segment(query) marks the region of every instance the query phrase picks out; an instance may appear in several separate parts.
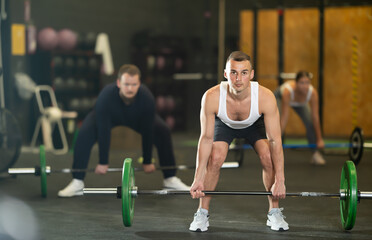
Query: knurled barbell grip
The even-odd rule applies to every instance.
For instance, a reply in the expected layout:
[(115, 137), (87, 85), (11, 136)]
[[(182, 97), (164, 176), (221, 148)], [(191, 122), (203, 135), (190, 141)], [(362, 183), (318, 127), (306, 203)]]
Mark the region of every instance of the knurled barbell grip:
[[(272, 193), (271, 192), (259, 191), (202, 191), (204, 194), (209, 195), (267, 195), (272, 195)], [(138, 195), (187, 195), (191, 193), (188, 191), (166, 190), (141, 190), (137, 191), (131, 191)], [(296, 192), (292, 193), (286, 193), (286, 196), (291, 197), (340, 197), (340, 193), (333, 193), (313, 192)]]

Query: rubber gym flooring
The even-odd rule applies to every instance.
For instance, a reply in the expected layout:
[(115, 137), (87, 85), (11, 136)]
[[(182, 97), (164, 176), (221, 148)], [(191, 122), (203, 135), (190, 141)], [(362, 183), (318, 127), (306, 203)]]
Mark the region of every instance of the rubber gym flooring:
[[(209, 231), (204, 233), (189, 232), (188, 228), (199, 203), (188, 196), (138, 196), (135, 203), (133, 226), (128, 228), (122, 225), (121, 200), (114, 195), (92, 195), (65, 199), (57, 197), (57, 192), (68, 184), (71, 179), (70, 174), (55, 174), (48, 175), (48, 197), (42, 199), (40, 189), (40, 177), (19, 175), (15, 178), (1, 178), (0, 183), (0, 239), (177, 239), (372, 239), (372, 201), (366, 199), (359, 202), (355, 227), (350, 231), (344, 231), (341, 225), (339, 200), (334, 198), (288, 197), (280, 203), (290, 227), (288, 232), (275, 232), (266, 227), (267, 200), (265, 196), (215, 196), (211, 202)], [(286, 149), (285, 154), (285, 168), (287, 192), (299, 192), (306, 191), (338, 193), (339, 189), (341, 168), (348, 155), (335, 155), (325, 156), (328, 163), (324, 166), (314, 166), (309, 164), (311, 151)], [(251, 150), (246, 150), (243, 165), (239, 168), (222, 170), (217, 190), (229, 190), (264, 191), (261, 174), (261, 168), (257, 155)], [(371, 191), (372, 150), (365, 150), (364, 156), (358, 167), (358, 188), (362, 191)], [(182, 142), (187, 140), (185, 136), (177, 135), (173, 138), (177, 164), (195, 165), (196, 148), (184, 146)], [(85, 187), (117, 187), (121, 181), (121, 172), (99, 176), (88, 172), (85, 183)], [(136, 172), (136, 184), (139, 189), (162, 189), (162, 174), (158, 171), (152, 174)], [(138, 158), (141, 153), (140, 149), (126, 149), (122, 150), (110, 150), (110, 167), (121, 167), (123, 159), (127, 157)], [(47, 163), (53, 169), (70, 168), (72, 161), (71, 153), (59, 157), (48, 152), (46, 156)], [(23, 153), (13, 167), (32, 167), (38, 164), (39, 154)], [(192, 184), (194, 170), (177, 171), (177, 174), (185, 183)], [(96, 147), (91, 154), (90, 168), (94, 168), (98, 160)], [(235, 161), (234, 153), (229, 153), (227, 161)], [(4, 232), (12, 232), (13, 238)], [(135, 161), (135, 167), (140, 165)]]

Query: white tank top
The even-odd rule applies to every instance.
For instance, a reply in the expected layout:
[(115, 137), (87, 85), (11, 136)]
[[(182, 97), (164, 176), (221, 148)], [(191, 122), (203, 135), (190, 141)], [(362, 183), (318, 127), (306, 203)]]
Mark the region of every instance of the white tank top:
[(259, 86), (257, 82), (251, 81), (251, 105), (249, 117), (247, 119), (240, 121), (236, 121), (232, 120), (227, 116), (226, 105), (226, 99), (228, 82), (221, 82), (220, 86), (220, 90), (219, 107), (217, 117), (224, 123), (228, 126), (234, 129), (241, 129), (246, 128), (250, 126), (254, 123), (260, 118), (261, 114), (259, 114), (258, 105), (258, 90)]
[(285, 89), (288, 89), (290, 93), (290, 100), (289, 105), (295, 107), (299, 106), (303, 106), (307, 104), (310, 100), (312, 94), (313, 88), (313, 87), (314, 86), (310, 85), (306, 98), (304, 102), (298, 102), (294, 100), (294, 91), (290, 83), (285, 83), (280, 87), (280, 91), (281, 95), (282, 95)]

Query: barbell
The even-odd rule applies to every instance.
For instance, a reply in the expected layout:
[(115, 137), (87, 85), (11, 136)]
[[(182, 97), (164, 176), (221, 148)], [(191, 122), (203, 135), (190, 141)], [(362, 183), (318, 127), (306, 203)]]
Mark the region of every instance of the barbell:
[[(372, 143), (364, 143), (363, 131), (360, 127), (356, 127), (352, 132), (349, 138), (349, 143), (337, 143), (325, 144), (324, 149), (335, 148), (348, 148), (349, 159), (354, 162), (355, 165), (358, 165), (363, 155), (364, 148), (372, 148)], [(237, 144), (231, 144), (229, 150), (236, 150), (240, 151), (238, 156), (239, 160), (239, 164), (242, 165), (243, 158), (245, 149), (252, 149), (252, 145), (239, 143)], [(302, 149), (307, 148), (314, 149), (318, 148), (316, 144), (283, 144), (283, 149)], [(342, 153), (345, 154), (347, 153)]]
[[(46, 165), (45, 149), (44, 145), (40, 145), (39, 149), (40, 157), (40, 165), (33, 168), (8, 168), (8, 174), (12, 176), (19, 175), (31, 175), (40, 176), (41, 184), (41, 193), (42, 197), (47, 197), (47, 175), (54, 173), (61, 173), (94, 172), (96, 169), (72, 169), (68, 168), (58, 169), (53, 169), (49, 166)], [(156, 170), (180, 170), (195, 169), (195, 166), (178, 165), (176, 166), (169, 166), (157, 167)], [(237, 162), (225, 162), (221, 168), (239, 168), (239, 163)], [(108, 168), (106, 172), (122, 172), (122, 168)], [(135, 171), (143, 171), (143, 168), (134, 168)]]
[[(357, 190), (357, 174), (355, 164), (351, 161), (346, 161), (341, 172), (340, 189), (338, 193), (308, 192), (298, 192), (286, 193), (286, 196), (291, 197), (323, 197), (340, 198), (340, 204), (341, 222), (344, 230), (351, 230), (355, 223), (357, 207), (357, 203), (362, 199), (372, 199), (372, 192), (362, 192)], [(135, 198), (141, 195), (190, 195), (190, 191), (166, 190), (139, 190), (135, 185), (134, 170), (132, 166), (132, 160), (128, 158), (124, 160), (122, 172), (122, 185), (115, 188), (84, 188), (83, 191), (84, 195), (95, 194), (116, 194), (117, 198), (121, 198), (122, 212), (122, 218), (124, 226), (128, 227), (132, 225), (134, 214), (134, 208)], [(202, 191), (207, 195), (262, 195), (272, 195), (272, 192), (258, 191)]]

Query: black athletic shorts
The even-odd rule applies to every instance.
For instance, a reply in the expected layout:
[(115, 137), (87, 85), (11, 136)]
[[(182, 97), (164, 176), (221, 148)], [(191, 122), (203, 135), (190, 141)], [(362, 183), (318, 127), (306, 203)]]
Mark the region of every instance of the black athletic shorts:
[(247, 140), (250, 145), (254, 146), (254, 145), (257, 140), (263, 139), (267, 139), (266, 134), (266, 132), (264, 122), (264, 116), (262, 115), (255, 123), (250, 126), (246, 128), (240, 129), (235, 129), (231, 128), (224, 123), (217, 117), (215, 119), (214, 138), (214, 142), (217, 141), (222, 141), (226, 142), (230, 145), (234, 138), (242, 138)]

